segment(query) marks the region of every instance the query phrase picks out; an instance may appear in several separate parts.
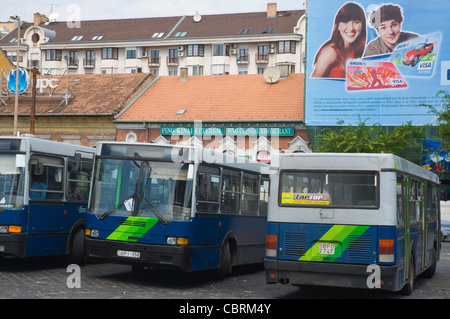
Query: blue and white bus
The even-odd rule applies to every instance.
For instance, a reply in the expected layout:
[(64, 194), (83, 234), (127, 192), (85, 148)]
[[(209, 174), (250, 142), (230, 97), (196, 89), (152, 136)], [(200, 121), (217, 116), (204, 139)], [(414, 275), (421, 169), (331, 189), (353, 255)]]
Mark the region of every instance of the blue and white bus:
[(439, 180), (436, 175), (410, 162), (391, 154), (334, 154), (313, 153), (291, 155), (281, 154), (278, 162), (271, 167), (271, 193), (269, 201), (267, 247), (265, 263), (267, 283), (286, 283), (309, 286), (313, 285), (364, 288), (379, 288), (392, 291), (412, 292), (415, 277), (422, 273), (427, 278), (433, 276), (440, 254), (439, 225), (440, 221)]
[(22, 258), (27, 257), (67, 255), (71, 262), (79, 262), (83, 255), (83, 236), (93, 162), (94, 148), (80, 146), (45, 140), (29, 136), (21, 137), (0, 137), (0, 257), (11, 256)]
[(261, 173), (262, 167), (268, 169), (268, 165), (228, 156), (209, 150), (183, 146), (138, 143), (104, 142), (98, 145), (94, 168), (94, 175), (86, 227), (85, 255), (88, 260), (101, 260), (132, 265), (134, 269), (149, 267), (167, 267), (187, 271), (194, 271), (214, 269), (220, 278), (226, 276), (234, 265), (263, 263), (265, 254), (265, 239), (267, 224), (268, 187), (269, 183), (268, 176)]

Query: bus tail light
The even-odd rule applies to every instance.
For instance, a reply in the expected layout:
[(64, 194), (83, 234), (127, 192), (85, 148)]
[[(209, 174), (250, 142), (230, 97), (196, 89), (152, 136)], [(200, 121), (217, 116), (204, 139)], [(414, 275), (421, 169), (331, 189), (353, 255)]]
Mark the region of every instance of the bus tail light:
[(388, 263), (394, 262), (394, 240), (392, 239), (380, 239), (379, 242), (379, 262), (390, 262)]
[(267, 235), (266, 240), (266, 256), (269, 257), (276, 257), (277, 255), (277, 235)]

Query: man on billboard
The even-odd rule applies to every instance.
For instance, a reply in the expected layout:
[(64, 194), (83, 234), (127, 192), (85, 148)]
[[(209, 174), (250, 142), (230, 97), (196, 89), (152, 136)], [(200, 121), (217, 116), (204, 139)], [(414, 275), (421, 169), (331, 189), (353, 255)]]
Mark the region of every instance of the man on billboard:
[(368, 44), (364, 53), (364, 57), (386, 54), (393, 52), (397, 45), (397, 44), (419, 37), (419, 35), (415, 33), (403, 31), (401, 29), (403, 18), (402, 8), (400, 6), (392, 4), (384, 4), (373, 11), (369, 17), (369, 24), (377, 31), (378, 37)]

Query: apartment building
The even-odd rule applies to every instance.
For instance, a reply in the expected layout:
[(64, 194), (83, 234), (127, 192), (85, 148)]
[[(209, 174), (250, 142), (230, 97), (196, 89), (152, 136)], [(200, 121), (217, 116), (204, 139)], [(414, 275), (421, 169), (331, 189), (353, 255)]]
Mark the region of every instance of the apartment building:
[(292, 73), (304, 73), (306, 15), (304, 10), (279, 11), (276, 3), (268, 3), (266, 11), (245, 13), (202, 15), (198, 14), (181, 16), (131, 19), (100, 20), (82, 21), (78, 23), (51, 21), (39, 13), (35, 14), (33, 23), (22, 23), (20, 31), (20, 40), (16, 29), (0, 40), (0, 49), (4, 50), (14, 63), (17, 59), (17, 47), (20, 47), (19, 60), (20, 66), (29, 69), (35, 67), (43, 74), (107, 74), (130, 73), (153, 73), (158, 76), (163, 75), (180, 75), (180, 70), (188, 69), (188, 75), (253, 74), (263, 73), (266, 68), (272, 66), (279, 67), (283, 76)]

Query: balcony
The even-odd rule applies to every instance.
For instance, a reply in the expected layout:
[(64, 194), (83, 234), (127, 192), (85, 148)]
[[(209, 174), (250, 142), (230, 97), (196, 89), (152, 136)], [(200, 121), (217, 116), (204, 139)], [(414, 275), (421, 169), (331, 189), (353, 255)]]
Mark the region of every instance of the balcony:
[(269, 61), (269, 55), (266, 53), (256, 53), (255, 55), (255, 59), (256, 63), (261, 64), (267, 64)]
[(249, 55), (245, 53), (240, 53), (237, 57), (237, 64), (247, 64), (245, 65), (249, 64)]
[(83, 65), (85, 69), (91, 69), (95, 68), (95, 59), (83, 59)]
[(160, 65), (160, 56), (149, 56), (148, 59), (148, 65), (151, 67), (159, 67)]
[(168, 56), (167, 59), (167, 66), (178, 66), (179, 64), (178, 60), (179, 62), (178, 56)]

